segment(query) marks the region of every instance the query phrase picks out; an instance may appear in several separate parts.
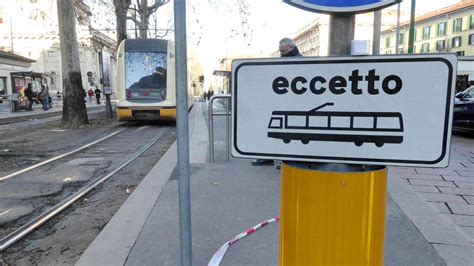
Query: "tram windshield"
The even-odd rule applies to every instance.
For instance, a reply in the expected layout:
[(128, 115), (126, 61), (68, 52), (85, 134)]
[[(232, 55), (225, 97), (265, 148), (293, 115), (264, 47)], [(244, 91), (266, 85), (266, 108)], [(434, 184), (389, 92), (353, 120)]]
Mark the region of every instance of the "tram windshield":
[(167, 53), (145, 52), (125, 52), (125, 59), (126, 83), (126, 90), (127, 98), (132, 99), (166, 99), (167, 61)]

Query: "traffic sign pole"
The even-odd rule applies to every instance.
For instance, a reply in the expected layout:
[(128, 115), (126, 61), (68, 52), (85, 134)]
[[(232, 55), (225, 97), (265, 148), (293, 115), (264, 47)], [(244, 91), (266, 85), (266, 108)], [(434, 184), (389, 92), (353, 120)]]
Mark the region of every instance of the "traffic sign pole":
[[(323, 164), (303, 162), (291, 163), (283, 162), (281, 171), (280, 224), (280, 244), (279, 265), (383, 265), (387, 170), (385, 166), (373, 167), (363, 165), (357, 166), (342, 164)], [(354, 37), (355, 23), (355, 14), (333, 14), (330, 19), (329, 40), (329, 54), (333, 56), (350, 55), (351, 47), (351, 42)]]

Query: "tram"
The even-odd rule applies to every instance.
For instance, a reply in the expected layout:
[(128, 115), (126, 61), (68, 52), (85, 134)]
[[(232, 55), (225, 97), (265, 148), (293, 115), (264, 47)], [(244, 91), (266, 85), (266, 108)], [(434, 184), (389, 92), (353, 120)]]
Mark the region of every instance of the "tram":
[(401, 113), (389, 112), (361, 112), (339, 111), (320, 111), (323, 107), (335, 105), (332, 103), (326, 103), (309, 111), (273, 111), (269, 123), (267, 136), (271, 138), (281, 139), (284, 143), (289, 143), (293, 140), (301, 141), (303, 144), (307, 144), (311, 141), (323, 141), (352, 142), (357, 146), (361, 146), (365, 143), (373, 143), (378, 147), (382, 147), (385, 143), (395, 144), (399, 144), (403, 142), (403, 119)]
[(117, 104), (117, 117), (119, 121), (136, 120), (140, 121), (151, 120), (176, 120), (175, 68), (174, 47), (174, 43), (170, 41), (161, 39), (126, 39), (119, 44), (117, 68), (118, 73)]

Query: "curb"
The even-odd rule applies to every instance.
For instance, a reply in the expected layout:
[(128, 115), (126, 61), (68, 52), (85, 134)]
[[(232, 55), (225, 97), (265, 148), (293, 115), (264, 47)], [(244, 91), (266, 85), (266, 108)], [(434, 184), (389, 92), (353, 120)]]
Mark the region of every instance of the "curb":
[(96, 238), (89, 246), (80, 258), (75, 265), (124, 265), (141, 231), (153, 209), (163, 189), (174, 170), (177, 162), (177, 143), (176, 140), (173, 144), (141, 182), (108, 223)]

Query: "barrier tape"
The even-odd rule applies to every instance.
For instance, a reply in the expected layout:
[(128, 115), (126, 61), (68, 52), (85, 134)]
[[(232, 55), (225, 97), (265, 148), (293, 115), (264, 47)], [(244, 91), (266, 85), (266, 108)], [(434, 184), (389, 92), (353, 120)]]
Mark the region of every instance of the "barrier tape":
[(208, 264), (208, 266), (219, 266), (227, 250), (230, 246), (234, 244), (241, 239), (249, 235), (250, 235), (259, 229), (269, 224), (280, 220), (280, 218), (279, 217), (275, 217), (268, 220), (263, 221), (255, 226), (251, 228), (246, 231), (239, 234), (227, 242), (223, 245), (216, 251), (211, 259)]

